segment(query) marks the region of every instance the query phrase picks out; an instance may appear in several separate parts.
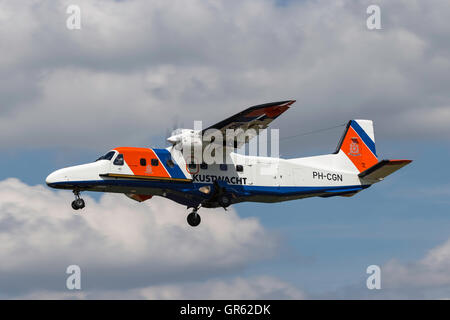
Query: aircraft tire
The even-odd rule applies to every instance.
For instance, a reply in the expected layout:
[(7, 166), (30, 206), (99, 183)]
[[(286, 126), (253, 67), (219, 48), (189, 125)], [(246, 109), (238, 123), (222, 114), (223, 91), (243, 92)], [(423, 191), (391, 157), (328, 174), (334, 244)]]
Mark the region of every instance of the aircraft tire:
[(199, 225), (201, 221), (201, 218), (199, 214), (195, 212), (191, 212), (187, 217), (187, 221), (190, 226), (195, 227)]
[(85, 207), (85, 203), (83, 199), (80, 198), (75, 200), (72, 203), (72, 208), (76, 210), (83, 209)]
[(78, 210), (79, 209), (76, 204), (76, 203), (75, 199), (74, 201), (72, 201), (71, 205), (74, 210)]

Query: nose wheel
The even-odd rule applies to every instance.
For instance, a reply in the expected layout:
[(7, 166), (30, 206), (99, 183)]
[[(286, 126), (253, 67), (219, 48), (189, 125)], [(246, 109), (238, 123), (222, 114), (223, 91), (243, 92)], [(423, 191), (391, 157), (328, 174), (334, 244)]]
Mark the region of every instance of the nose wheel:
[(80, 197), (80, 192), (76, 190), (74, 190), (75, 199), (72, 203), (71, 205), (74, 210), (79, 210), (84, 208), (85, 206), (85, 201), (81, 198)]
[(201, 218), (199, 214), (198, 213), (198, 208), (194, 208), (194, 209), (187, 217), (187, 221), (190, 226), (195, 227), (199, 225), (201, 221)]

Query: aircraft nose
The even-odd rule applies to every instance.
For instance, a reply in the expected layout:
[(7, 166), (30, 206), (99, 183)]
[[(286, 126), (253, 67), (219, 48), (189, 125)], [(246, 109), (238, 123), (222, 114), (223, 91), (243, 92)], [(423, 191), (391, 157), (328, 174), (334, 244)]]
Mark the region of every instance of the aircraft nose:
[(95, 162), (86, 164), (68, 167), (57, 170), (48, 175), (46, 179), (46, 183), (49, 187), (56, 188), (63, 188), (72, 187), (74, 182), (80, 183), (81, 182), (99, 179), (99, 173), (106, 172), (109, 166), (104, 163), (99, 162)]
[(53, 172), (47, 176), (46, 180), (45, 180), (47, 185), (50, 186), (52, 186), (50, 185), (56, 182), (56, 177), (55, 172)]
[(63, 180), (63, 176), (61, 170), (57, 170), (48, 175), (46, 179), (46, 184), (51, 187), (54, 186), (55, 183), (62, 182)]

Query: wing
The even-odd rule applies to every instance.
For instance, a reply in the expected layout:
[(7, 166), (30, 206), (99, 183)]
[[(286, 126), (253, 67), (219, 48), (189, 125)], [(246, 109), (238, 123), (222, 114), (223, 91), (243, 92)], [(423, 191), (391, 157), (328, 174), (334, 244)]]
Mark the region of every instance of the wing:
[[(239, 148), (255, 136), (268, 127), (270, 123), (278, 117), (290, 107), (296, 100), (287, 100), (285, 101), (275, 102), (258, 105), (251, 107), (228, 118), (203, 130), (202, 133), (205, 141), (209, 141), (209, 137), (212, 136), (213, 129), (220, 131), (224, 140), (226, 139), (227, 129), (233, 129), (238, 134), (232, 143), (232, 148)], [(224, 147), (227, 141), (223, 141)]]

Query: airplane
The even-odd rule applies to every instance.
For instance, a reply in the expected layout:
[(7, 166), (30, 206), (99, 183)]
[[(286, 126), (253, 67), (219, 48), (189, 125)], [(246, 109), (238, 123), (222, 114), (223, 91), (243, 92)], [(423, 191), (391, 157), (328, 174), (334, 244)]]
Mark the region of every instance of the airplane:
[[(242, 202), (256, 202), (271, 203), (319, 196), (325, 198), (339, 196), (350, 197), (382, 180), (387, 176), (412, 162), (412, 160), (379, 160), (376, 151), (373, 124), (372, 120), (353, 120), (349, 121), (334, 153), (323, 155), (289, 159), (243, 154), (237, 150), (265, 130), (273, 120), (289, 109), (296, 100), (288, 100), (253, 106), (203, 130), (177, 129), (167, 140), (171, 145), (166, 148), (152, 148), (118, 147), (109, 151), (94, 162), (60, 169), (50, 174), (46, 179), (46, 184), (52, 188), (72, 190), (75, 196), (72, 207), (75, 211), (85, 208), (85, 201), (79, 196), (82, 191), (121, 193), (138, 202), (149, 200), (154, 196), (160, 196), (176, 202), (192, 210), (187, 217), (188, 224), (194, 227), (200, 224), (199, 208), (214, 208), (221, 207), (226, 210), (230, 205)], [(212, 148), (223, 152), (218, 157), (224, 161), (201, 161), (193, 155), (193, 146), (203, 152), (210, 150), (210, 154), (214, 156)], [(232, 129), (240, 131), (230, 140), (215, 140), (217, 133), (224, 134)]]

